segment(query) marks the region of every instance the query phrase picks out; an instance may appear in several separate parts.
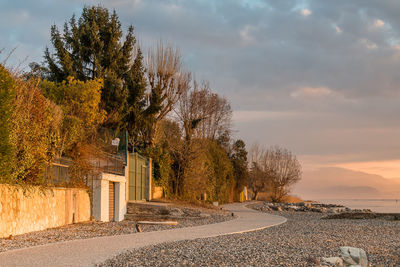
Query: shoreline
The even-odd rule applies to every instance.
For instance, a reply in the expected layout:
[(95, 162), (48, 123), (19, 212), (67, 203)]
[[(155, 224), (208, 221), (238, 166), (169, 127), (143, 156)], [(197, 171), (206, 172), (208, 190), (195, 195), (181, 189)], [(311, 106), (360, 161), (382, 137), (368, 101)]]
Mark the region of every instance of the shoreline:
[(400, 213), (400, 199), (316, 199), (321, 203), (334, 203), (341, 204), (353, 209), (363, 209), (367, 208), (377, 213)]

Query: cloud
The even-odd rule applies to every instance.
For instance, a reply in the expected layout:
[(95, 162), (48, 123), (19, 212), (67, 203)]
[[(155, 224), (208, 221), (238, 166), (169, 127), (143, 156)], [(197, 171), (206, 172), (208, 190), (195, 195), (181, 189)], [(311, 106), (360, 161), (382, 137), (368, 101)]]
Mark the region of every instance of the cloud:
[[(289, 148), (299, 155), (313, 155), (313, 161), (325, 156), (334, 155), (340, 160), (351, 154), (353, 163), (359, 159), (373, 161), (396, 158), (400, 149), (398, 115), (400, 111), (400, 75), (400, 49), (397, 45), (400, 39), (400, 6), (393, 0), (382, 1), (348, 0), (327, 1), (313, 0), (304, 1), (246, 0), (195, 0), (191, 1), (171, 0), (132, 1), (128, 0), (106, 1), (92, 0), (84, 3), (103, 6), (116, 10), (121, 20), (124, 32), (131, 23), (140, 42), (146, 48), (161, 39), (168, 41), (180, 47), (187, 68), (195, 74), (196, 78), (209, 80), (213, 90), (228, 98), (234, 110), (235, 134), (249, 143), (256, 141), (268, 144), (279, 144)], [(38, 0), (34, 1), (2, 1), (0, 11), (0, 46), (9, 49), (19, 45), (14, 57), (16, 63), (30, 55), (29, 61), (42, 61), (44, 47), (50, 44), (49, 29), (54, 22), (61, 30), (64, 22), (74, 13), (79, 15), (84, 4), (80, 1), (63, 0), (53, 1)]]
[(377, 44), (367, 39), (364, 38), (360, 40), (360, 43), (365, 47), (370, 50), (373, 50), (378, 48)]
[(342, 30), (339, 26), (335, 25), (334, 28), (337, 34), (338, 32), (338, 34), (342, 33)]
[(335, 92), (332, 90), (326, 87), (301, 87), (294, 91), (289, 95), (293, 98), (304, 97), (323, 97), (335, 95)]
[(277, 120), (284, 118), (292, 117), (296, 117), (300, 115), (299, 113), (293, 112), (288, 112), (268, 111), (264, 111), (244, 110), (233, 111), (233, 121), (236, 123), (247, 122), (256, 121)]
[(254, 42), (255, 39), (254, 38), (252, 35), (253, 30), (254, 32), (255, 27), (251, 25), (245, 25), (239, 32), (239, 34), (243, 42), (243, 43), (248, 44)]
[(375, 19), (373, 25), (374, 28), (383, 28), (385, 26), (385, 22), (379, 19)]
[(312, 14), (311, 10), (307, 9), (301, 9), (300, 13), (302, 13), (300, 14), (306, 17), (311, 15)]

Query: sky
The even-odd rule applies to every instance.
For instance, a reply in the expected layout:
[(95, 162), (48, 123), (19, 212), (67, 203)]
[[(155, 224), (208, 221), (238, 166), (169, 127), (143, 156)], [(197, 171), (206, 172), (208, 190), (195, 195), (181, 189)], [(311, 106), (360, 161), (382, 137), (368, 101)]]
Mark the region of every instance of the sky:
[[(263, 145), (277, 145), (288, 148), (299, 157), (304, 169), (313, 169), (326, 166), (342, 167), (381, 175), (388, 178), (400, 177), (400, 15), (400, 0), (340, 0), (330, 1), (306, 0), (302, 1), (232, 0), (116, 0), (100, 2), (104, 6), (117, 11), (124, 29), (132, 24), (141, 45), (147, 48), (162, 39), (180, 47), (187, 68), (192, 71), (198, 80), (209, 80), (213, 90), (226, 97), (231, 103), (234, 113), (234, 135), (250, 144), (257, 142)], [(84, 5), (98, 5), (100, 1), (52, 0), (21, 1), (17, 0), (1, 0), (0, 5), (0, 48), (6, 48), (2, 56), (16, 46), (16, 50), (8, 62), (15, 65), (42, 61), (43, 51), (49, 44), (50, 25), (55, 24), (62, 28), (63, 24), (74, 13), (79, 15)]]

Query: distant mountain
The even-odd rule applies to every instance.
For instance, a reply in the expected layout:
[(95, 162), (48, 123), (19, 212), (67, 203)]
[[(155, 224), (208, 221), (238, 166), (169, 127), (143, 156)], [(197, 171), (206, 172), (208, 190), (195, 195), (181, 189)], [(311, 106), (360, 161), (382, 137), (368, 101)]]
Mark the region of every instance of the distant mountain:
[(328, 199), (333, 198), (338, 199), (342, 198), (347, 199), (365, 198), (366, 199), (374, 199), (393, 198), (400, 199), (400, 178), (391, 179), (387, 179), (381, 176), (351, 170), (342, 168), (331, 167), (327, 168), (323, 168), (313, 171), (304, 171), (302, 180), (293, 187), (292, 193), (304, 199)]

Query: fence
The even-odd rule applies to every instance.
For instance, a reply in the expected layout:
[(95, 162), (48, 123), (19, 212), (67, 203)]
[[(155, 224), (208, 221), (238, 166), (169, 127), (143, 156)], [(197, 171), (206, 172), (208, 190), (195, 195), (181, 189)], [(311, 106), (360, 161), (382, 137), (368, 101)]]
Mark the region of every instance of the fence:
[(129, 153), (129, 171), (128, 182), (129, 186), (128, 190), (129, 194), (129, 201), (139, 201), (149, 199), (151, 198), (149, 191), (150, 186), (151, 187), (152, 172), (153, 168), (152, 169), (152, 164), (148, 158), (144, 157), (138, 153), (134, 152), (135, 153)]
[[(118, 175), (125, 176), (125, 165), (124, 160), (122, 156), (118, 154), (114, 154), (103, 152), (100, 156), (93, 158), (89, 160), (93, 168), (90, 175), (86, 174), (82, 174), (83, 181), (86, 185), (90, 187), (93, 178), (102, 172)], [(67, 185), (73, 183), (71, 170), (73, 162), (70, 158), (62, 157), (55, 160), (46, 168), (45, 175), (46, 180), (50, 182), (55, 185)]]
[(125, 175), (125, 169), (124, 158), (119, 154), (103, 153), (101, 156), (96, 158), (92, 160), (91, 161), (93, 165), (98, 171), (103, 172), (119, 175)]
[(50, 181), (53, 185), (67, 184), (71, 183), (70, 172), (70, 167), (72, 164), (72, 160), (68, 158), (62, 157), (64, 158), (59, 158), (55, 159), (49, 166), (48, 165), (45, 171), (45, 175), (46, 181)]

